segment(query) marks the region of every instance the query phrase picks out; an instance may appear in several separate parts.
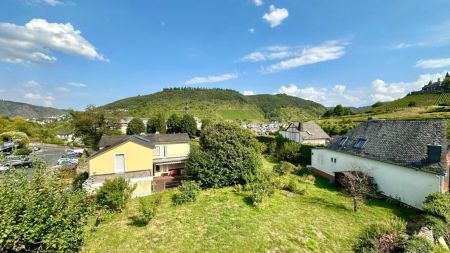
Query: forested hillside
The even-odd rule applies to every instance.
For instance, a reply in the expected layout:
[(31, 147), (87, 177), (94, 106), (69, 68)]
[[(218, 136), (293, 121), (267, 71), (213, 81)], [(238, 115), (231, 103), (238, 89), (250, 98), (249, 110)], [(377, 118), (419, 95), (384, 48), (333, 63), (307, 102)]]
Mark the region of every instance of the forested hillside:
[(48, 107), (38, 106), (24, 103), (2, 100), (0, 100), (0, 115), (9, 116), (9, 117), (16, 116), (21, 116), (25, 118), (42, 118), (52, 116), (61, 115), (67, 112), (64, 110)]
[(229, 120), (247, 122), (259, 122), (271, 120), (304, 120), (317, 117), (325, 111), (325, 107), (317, 103), (299, 98), (280, 94), (276, 95), (261, 95), (245, 96), (234, 90), (222, 89), (186, 88), (169, 88), (157, 93), (146, 95), (127, 98), (102, 106), (106, 109), (119, 111), (128, 110), (125, 114), (133, 116), (145, 117), (161, 111), (168, 114), (173, 113), (183, 113), (187, 104), (191, 113), (198, 117), (203, 118)]

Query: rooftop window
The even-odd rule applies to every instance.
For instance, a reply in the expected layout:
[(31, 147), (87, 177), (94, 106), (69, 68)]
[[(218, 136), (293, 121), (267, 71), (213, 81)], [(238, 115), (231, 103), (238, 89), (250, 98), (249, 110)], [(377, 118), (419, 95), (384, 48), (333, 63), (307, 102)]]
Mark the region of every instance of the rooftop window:
[(367, 141), (366, 139), (359, 139), (353, 147), (355, 148), (362, 149), (365, 144)]
[(348, 138), (349, 137), (345, 137), (341, 138), (341, 139), (338, 144), (338, 146), (343, 146), (346, 142)]

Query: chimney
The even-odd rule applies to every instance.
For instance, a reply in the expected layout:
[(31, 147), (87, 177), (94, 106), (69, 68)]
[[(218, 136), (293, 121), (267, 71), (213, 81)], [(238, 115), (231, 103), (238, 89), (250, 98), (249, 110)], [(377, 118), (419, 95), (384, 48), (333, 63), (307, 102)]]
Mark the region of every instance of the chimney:
[(303, 133), (304, 129), (303, 123), (299, 122), (299, 124), (298, 128), (301, 133), (302, 131)]
[(431, 163), (437, 163), (441, 161), (442, 150), (442, 146), (438, 144), (434, 143), (427, 145), (428, 162)]

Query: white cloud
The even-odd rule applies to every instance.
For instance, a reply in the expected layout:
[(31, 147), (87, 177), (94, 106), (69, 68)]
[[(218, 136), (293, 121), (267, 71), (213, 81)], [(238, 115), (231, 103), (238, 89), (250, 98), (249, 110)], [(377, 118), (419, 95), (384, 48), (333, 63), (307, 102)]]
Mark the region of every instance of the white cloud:
[(327, 61), (339, 59), (341, 57), (345, 54), (345, 43), (334, 41), (329, 41), (318, 46), (306, 47), (302, 49), (298, 56), (280, 62), (272, 65), (264, 69), (265, 72), (269, 73), (282, 71), (306, 65)]
[(87, 87), (87, 85), (82, 83), (73, 82), (69, 82), (68, 85), (75, 87), (79, 87), (84, 88), (82, 87)]
[(32, 80), (29, 81), (23, 84), (24, 87), (29, 88), (33, 88), (42, 87), (43, 85), (36, 81)]
[(309, 87), (303, 88), (298, 88), (296, 84), (291, 84), (287, 86), (281, 86), (277, 93), (290, 95), (299, 97), (304, 99), (311, 100), (323, 104), (327, 106), (334, 106), (338, 104), (341, 104), (349, 106), (354, 106), (359, 105), (362, 101), (356, 95), (348, 93), (345, 85), (336, 85), (330, 90), (326, 88)]
[(38, 93), (26, 93), (24, 96), (24, 98), (33, 99), (40, 99), (43, 97)]
[(34, 100), (40, 100), (43, 104), (45, 106), (52, 106), (53, 104), (54, 99), (52, 96), (48, 95), (42, 95), (38, 93), (35, 93), (31, 92), (29, 93), (25, 93), (23, 97), (27, 99)]
[(261, 0), (253, 0), (253, 2), (256, 6), (260, 6), (263, 5), (263, 1)]
[(185, 81), (185, 84), (188, 85), (198, 84), (205, 83), (210, 83), (226, 81), (228, 80), (235, 79), (239, 76), (238, 75), (237, 73), (227, 73), (225, 74), (213, 76), (195, 77), (189, 80)]
[(57, 61), (56, 57), (51, 55), (51, 51), (58, 51), (69, 54), (78, 55), (89, 59), (96, 60), (109, 61), (104, 56), (97, 52), (94, 46), (83, 37), (81, 35), (81, 31), (77, 30), (69, 23), (50, 23), (43, 19), (33, 19), (24, 26), (8, 23), (0, 23), (0, 61), (12, 63), (51, 63)]
[(291, 48), (286, 46), (270, 46), (258, 51), (256, 51), (246, 55), (240, 59), (241, 61), (252, 62), (268, 61), (271, 60), (282, 59), (294, 56), (296, 54), (294, 51), (295, 48)]
[(247, 30), (251, 33), (255, 33), (255, 29), (253, 28), (251, 28)]
[(283, 21), (285, 19), (289, 16), (288, 10), (284, 8), (277, 8), (273, 5), (270, 5), (270, 11), (269, 13), (265, 13), (262, 18), (267, 22), (269, 23), (272, 28), (273, 28), (280, 25)]
[(70, 90), (70, 89), (63, 87), (57, 87), (56, 90), (58, 91), (65, 92), (69, 92)]
[(49, 5), (54, 6), (62, 4), (60, 1), (56, 0), (42, 0), (42, 2), (44, 2)]
[(253, 92), (255, 91), (250, 90), (245, 90), (247, 91), (243, 91), (243, 95), (248, 96), (256, 94)]
[(435, 81), (439, 78), (444, 78), (446, 71), (439, 73), (433, 73), (423, 74), (418, 77), (415, 81), (407, 82), (402, 81), (400, 82), (396, 82), (388, 83), (383, 80), (379, 79), (372, 81), (372, 90), (370, 96), (374, 102), (381, 101), (391, 101), (405, 96), (410, 92), (419, 90), (430, 81)]
[(425, 68), (439, 68), (446, 67), (450, 66), (450, 58), (441, 58), (439, 59), (422, 59), (416, 62), (416, 67)]

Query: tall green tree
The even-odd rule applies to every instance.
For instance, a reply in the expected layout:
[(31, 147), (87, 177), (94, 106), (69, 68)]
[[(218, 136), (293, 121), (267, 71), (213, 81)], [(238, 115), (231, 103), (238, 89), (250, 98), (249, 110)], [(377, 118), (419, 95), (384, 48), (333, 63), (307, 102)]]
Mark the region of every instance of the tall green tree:
[(176, 114), (172, 114), (167, 120), (167, 133), (180, 133), (182, 130), (182, 119)]
[(126, 133), (127, 135), (131, 135), (140, 134), (146, 131), (146, 128), (143, 122), (140, 118), (133, 118), (129, 123), (127, 127)]
[(200, 139), (200, 148), (193, 147), (187, 163), (186, 172), (189, 178), (196, 181), (204, 188), (213, 187), (222, 187), (237, 184), (244, 184), (249, 175), (254, 175), (261, 169), (262, 165), (260, 154), (259, 146), (254, 134), (250, 130), (241, 128), (237, 125), (229, 123), (217, 123), (208, 127), (204, 130)]
[(194, 117), (188, 114), (185, 114), (182, 119), (181, 122), (181, 132), (186, 133), (191, 137), (191, 138), (195, 136), (197, 130), (197, 126), (196, 121)]
[(119, 120), (111, 115), (108, 115), (105, 110), (92, 106), (88, 106), (84, 112), (73, 111), (75, 110), (70, 111), (70, 115), (72, 116), (72, 123), (75, 130), (76, 135), (81, 136), (85, 144), (95, 149), (97, 149), (98, 142), (103, 134), (108, 134), (108, 135), (120, 133), (119, 129), (120, 127)]
[(166, 133), (166, 118), (165, 114), (161, 112), (150, 118), (149, 119), (147, 123), (147, 133), (155, 133), (157, 132), (162, 133)]

